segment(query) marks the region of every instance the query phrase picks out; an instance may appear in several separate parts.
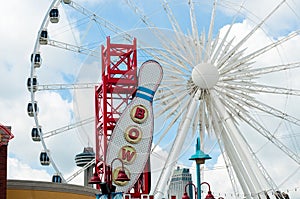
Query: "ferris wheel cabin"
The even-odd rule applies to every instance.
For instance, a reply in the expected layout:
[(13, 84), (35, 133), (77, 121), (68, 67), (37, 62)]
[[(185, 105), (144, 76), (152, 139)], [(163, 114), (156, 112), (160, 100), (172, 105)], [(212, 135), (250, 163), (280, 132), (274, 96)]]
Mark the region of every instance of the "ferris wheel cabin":
[(42, 59), (40, 53), (34, 53), (36, 54), (31, 54), (31, 62), (33, 62), (35, 68), (39, 68), (42, 62)]
[(54, 174), (52, 177), (52, 182), (55, 183), (62, 183), (62, 179), (60, 175), (58, 174)]
[(30, 93), (32, 89), (33, 92), (35, 92), (37, 91), (37, 78), (35, 77), (31, 77), (33, 78), (28, 78), (27, 81), (27, 88)]
[(33, 130), (31, 132), (32, 140), (36, 142), (42, 141), (41, 140), (40, 133), (38, 133), (42, 131), (41, 128), (42, 127), (35, 127), (31, 129)]
[(52, 8), (49, 14), (50, 20), (51, 23), (58, 23), (59, 21), (59, 10), (57, 8), (53, 8), (53, 10)]
[(40, 161), (41, 165), (45, 166), (49, 166), (50, 164), (50, 159), (46, 152), (41, 152), (40, 155)]
[(46, 45), (48, 42), (48, 31), (46, 30), (42, 30), (40, 34), (39, 41), (40, 44), (42, 45)]
[(33, 117), (34, 116), (34, 112), (36, 112), (37, 115), (38, 111), (38, 108), (36, 100), (34, 103), (30, 102), (28, 104), (27, 108), (27, 112), (30, 117)]

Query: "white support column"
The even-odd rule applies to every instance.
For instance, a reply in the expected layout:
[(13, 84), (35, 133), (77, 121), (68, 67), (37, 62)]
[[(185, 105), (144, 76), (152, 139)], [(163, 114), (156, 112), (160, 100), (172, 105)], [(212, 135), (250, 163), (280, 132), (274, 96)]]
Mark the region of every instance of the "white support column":
[[(243, 179), (241, 175), (239, 175), (239, 171), (237, 167), (231, 163), (233, 160), (229, 158), (231, 162), (227, 162), (227, 161), (223, 155), (226, 165), (227, 169), (231, 171), (231, 172), (229, 172), (231, 182), (236, 195), (238, 192), (238, 190), (236, 186), (234, 176), (230, 176), (234, 173), (233, 172), (235, 172), (241, 187), (245, 195), (250, 195), (250, 193), (247, 187), (246, 183)], [(218, 122), (216, 122), (213, 124), (214, 130), (217, 134), (218, 140), (221, 140), (223, 144), (227, 146), (226, 149), (227, 153), (229, 153), (228, 148), (230, 145), (224, 137), (223, 137), (226, 132), (225, 131), (223, 125)], [(220, 121), (219, 117), (216, 115), (215, 111), (211, 111), (213, 112), (211, 113), (214, 121)], [(226, 155), (229, 157), (229, 154)], [(232, 166), (233, 167), (228, 167), (228, 166)], [(220, 141), (219, 142), (221, 145)]]
[(195, 97), (191, 97), (190, 104), (186, 113), (185, 118), (183, 118), (179, 128), (168, 157), (163, 168), (157, 184), (154, 190), (154, 197), (155, 199), (159, 199), (163, 198), (164, 194), (168, 188), (169, 184), (169, 180), (177, 161), (179, 155), (181, 151), (186, 137), (186, 133), (189, 129), (198, 105), (201, 91), (199, 89), (194, 96)]
[[(223, 104), (221, 102), (215, 92), (212, 91), (211, 93), (215, 103), (216, 108), (218, 112), (221, 116), (224, 124), (227, 130), (227, 135), (222, 135), (222, 139), (230, 141), (234, 147), (228, 155), (235, 159), (234, 166), (236, 165), (243, 175), (243, 177), (247, 184), (249, 189), (250, 189), (251, 193), (255, 194), (263, 191), (262, 184), (265, 185), (266, 183), (260, 170), (254, 160), (246, 142), (231, 119)], [(236, 155), (241, 160), (235, 160), (237, 159), (232, 156)], [(251, 196), (255, 198), (258, 198), (258, 196)]]

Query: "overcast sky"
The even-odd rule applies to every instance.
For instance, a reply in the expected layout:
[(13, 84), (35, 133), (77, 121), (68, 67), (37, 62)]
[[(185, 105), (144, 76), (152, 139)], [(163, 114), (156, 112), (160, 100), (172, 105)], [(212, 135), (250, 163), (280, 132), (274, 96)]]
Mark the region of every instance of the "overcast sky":
[[(0, 96), (0, 123), (5, 125), (12, 126), (12, 132), (16, 137), (9, 142), (8, 179), (15, 179), (50, 180), (54, 169), (40, 166), (39, 161), (39, 154), (42, 149), (41, 144), (32, 142), (30, 134), (35, 121), (28, 116), (26, 110), (27, 104), (30, 100), (30, 94), (26, 88), (26, 81), (30, 74), (30, 59), (41, 23), (50, 4), (50, 0), (27, 0), (25, 1), (4, 1), (0, 8)], [(50, 58), (43, 60), (43, 64), (38, 74), (43, 83), (55, 82), (62, 82), (67, 83), (75, 78), (85, 80), (86, 70), (92, 67), (93, 71), (88, 71), (88, 77), (94, 81), (98, 81), (99, 59), (89, 57), (83, 65), (82, 59), (62, 50), (42, 48), (43, 53), (47, 53)], [(40, 109), (39, 118), (45, 132), (70, 124), (76, 116), (73, 111), (79, 111), (82, 118), (88, 117), (81, 109), (83, 104), (92, 103), (86, 107), (93, 107), (92, 101), (87, 100), (87, 96), (94, 97), (89, 93), (80, 93), (85, 99), (76, 98), (79, 102), (74, 105), (69, 92), (60, 93), (45, 91), (37, 94)], [(259, 31), (253, 39), (254, 43), (249, 41), (248, 50), (260, 48), (272, 40), (276, 40), (300, 29), (300, 16), (298, 12), (300, 8), (300, 0), (288, 0), (286, 4), (270, 19), (264, 28), (265, 32)], [(54, 139), (49, 138), (49, 145), (57, 163), (66, 175), (69, 176), (77, 169), (74, 165), (74, 156), (82, 151), (87, 144), (93, 145), (93, 139), (85, 136), (89, 133), (87, 129), (78, 129), (70, 131), (65, 135), (58, 136)], [(233, 32), (237, 32), (237, 37), (246, 33), (265, 16), (280, 1), (266, 0), (247, 0), (244, 6), (248, 9), (233, 28)], [(126, 30), (142, 26), (140, 21), (134, 18), (135, 14), (128, 14), (128, 19), (132, 19), (135, 23), (125, 23), (123, 19), (125, 13), (131, 10), (127, 7), (123, 7), (121, 1), (89, 0), (87, 6), (104, 6), (98, 9), (102, 11), (103, 15), (117, 25)], [(284, 46), (284, 54), (281, 58), (281, 61), (285, 59), (291, 62), (300, 62), (300, 36), (298, 35)], [(223, 179), (229, 180), (222, 170), (216, 169), (209, 173), (209, 179), (205, 177), (204, 180), (210, 180), (218, 193), (231, 193), (230, 183), (223, 185)], [(238, 9), (235, 5), (239, 5), (243, 0), (238, 0), (233, 4), (229, 4), (231, 8), (222, 8), (222, 15), (229, 17), (216, 22), (216, 26), (224, 31), (228, 28), (223, 26), (228, 24)], [(290, 190), (292, 195), (300, 197), (300, 180), (293, 178), (282, 187)], [(77, 28), (71, 38), (68, 34), (61, 35), (61, 39), (66, 42), (76, 43), (76, 40), (83, 40), (87, 37)], [(155, 3), (145, 3), (141, 9), (148, 15), (160, 16), (161, 8), (158, 9)], [(159, 162), (159, 158), (166, 157), (166, 152), (161, 147), (153, 158), (153, 162)], [(215, 157), (212, 166), (216, 168), (224, 164), (222, 158)], [(271, 64), (279, 60), (275, 58), (268, 60), (259, 60), (263, 63)], [(163, 27), (166, 21), (156, 17), (156, 23)], [(71, 183), (81, 183), (81, 175)], [(180, 24), (185, 24), (184, 19), (187, 15), (183, 15)], [(104, 42), (104, 36), (100, 35), (98, 40)], [(54, 31), (63, 25), (49, 28)], [(275, 168), (282, 172), (288, 168)], [(297, 83), (299, 89), (299, 82), (289, 82), (293, 85)], [(194, 151), (194, 147), (192, 142), (190, 151)], [(299, 168), (295, 175), (300, 176)], [(155, 166), (161, 169), (161, 164)], [(191, 166), (192, 162), (184, 165)], [(247, 17), (252, 20), (243, 20)], [(61, 17), (66, 16), (62, 12)], [(155, 171), (154, 176), (159, 175)], [(293, 74), (294, 78), (299, 76)], [(176, 5), (174, 9), (178, 11)], [(67, 22), (62, 19), (62, 23)]]

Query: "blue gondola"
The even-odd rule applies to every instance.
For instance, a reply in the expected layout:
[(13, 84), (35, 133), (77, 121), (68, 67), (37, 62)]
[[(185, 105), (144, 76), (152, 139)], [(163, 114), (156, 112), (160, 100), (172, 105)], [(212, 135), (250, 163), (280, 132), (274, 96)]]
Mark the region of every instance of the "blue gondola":
[(42, 59), (40, 53), (35, 53), (37, 54), (31, 54), (31, 62), (35, 63), (34, 64), (35, 69), (36, 68), (40, 67), (41, 63), (42, 63)]
[(57, 8), (53, 8), (53, 10), (52, 8), (49, 14), (50, 20), (52, 23), (58, 23), (59, 21), (59, 10)]
[(34, 112), (36, 112), (37, 114), (38, 110), (37, 102), (34, 102), (33, 105), (30, 101), (27, 106), (27, 112), (30, 117), (33, 117), (34, 116)]
[(62, 183), (62, 179), (60, 175), (58, 174), (54, 174), (52, 177), (52, 182), (55, 183)]
[(48, 42), (48, 34), (47, 30), (42, 30), (40, 34), (39, 41), (40, 44), (42, 45), (46, 45)]
[(35, 127), (31, 129), (33, 130), (31, 132), (32, 140), (38, 142), (36, 141), (41, 141), (40, 133), (41, 131), (41, 127)]
[(27, 88), (29, 92), (31, 92), (31, 88), (33, 92), (36, 92), (37, 90), (37, 78), (35, 77), (31, 77), (33, 78), (28, 78), (27, 81)]
[(41, 152), (40, 155), (40, 161), (41, 165), (46, 166), (50, 165), (50, 159), (46, 152)]

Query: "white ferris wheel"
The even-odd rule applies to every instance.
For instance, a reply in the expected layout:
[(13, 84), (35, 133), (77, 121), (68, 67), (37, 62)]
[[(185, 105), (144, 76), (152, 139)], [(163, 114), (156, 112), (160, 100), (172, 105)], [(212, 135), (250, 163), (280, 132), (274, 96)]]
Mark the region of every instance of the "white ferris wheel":
[[(78, 171), (74, 171), (74, 157), (84, 145), (94, 147), (94, 87), (101, 82), (100, 45), (105, 45), (106, 37), (110, 36), (114, 42), (125, 43), (136, 37), (138, 46), (138, 67), (146, 60), (154, 59), (162, 65), (164, 73), (163, 79), (154, 99), (155, 130), (151, 155), (162, 160), (161, 165), (152, 169), (158, 180), (152, 188), (154, 193), (166, 193), (165, 189), (176, 163), (184, 164), (193, 152), (196, 138), (200, 137), (202, 150), (214, 158), (203, 170), (204, 176), (219, 169), (226, 174), (234, 197), (259, 198), (266, 198), (266, 193), (270, 195), (276, 191), (296, 188), (300, 178), (299, 137), (300, 116), (299, 103), (300, 87), (298, 79), (300, 68), (299, 46), (300, 42), (299, 15), (297, 10), (300, 6), (296, 0), (261, 1), (239, 0), (216, 0), (204, 1), (160, 0), (148, 2), (141, 2), (129, 0), (119, 1), (52, 0), (39, 29), (32, 54), (30, 72), (27, 85), (31, 95), (27, 110), (29, 115), (35, 119), (31, 138), (42, 143), (40, 158), (42, 165), (51, 165), (54, 179), (66, 183), (70, 182), (83, 170), (94, 163), (92, 157), (87, 166)], [(223, 165), (219, 167), (218, 156), (222, 159)], [(259, 1), (262, 6), (253, 5)]]

